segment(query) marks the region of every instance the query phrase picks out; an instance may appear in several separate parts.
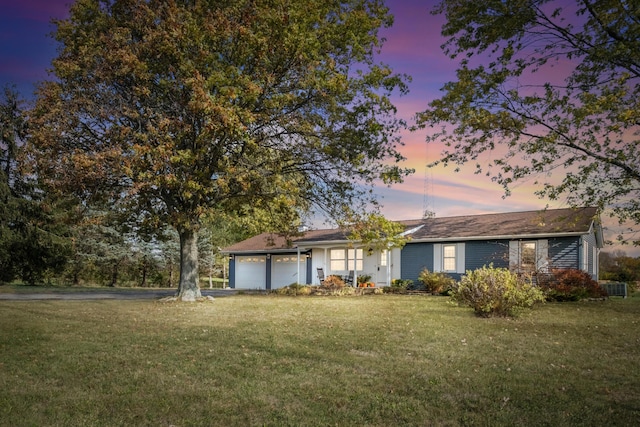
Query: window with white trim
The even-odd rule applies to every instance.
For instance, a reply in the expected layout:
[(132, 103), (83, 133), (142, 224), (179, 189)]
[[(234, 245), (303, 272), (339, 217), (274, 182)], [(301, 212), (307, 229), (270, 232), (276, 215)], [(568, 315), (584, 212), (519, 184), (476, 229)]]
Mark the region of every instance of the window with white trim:
[(456, 272), (456, 260), (457, 244), (444, 244), (442, 247), (442, 270), (446, 272)]
[(330, 268), (332, 272), (341, 272), (351, 270), (363, 271), (363, 249), (349, 249), (337, 248), (330, 250)]
[(346, 258), (345, 259), (346, 249), (330, 249), (330, 267), (331, 271), (342, 271), (346, 270), (345, 266)]
[[(348, 249), (348, 270), (352, 270), (363, 271), (363, 249)], [(355, 264), (355, 269), (354, 267)]]
[(520, 264), (523, 268), (528, 269), (535, 269), (537, 262), (537, 245), (535, 241), (521, 241), (520, 244)]
[(458, 243), (452, 243), (442, 244), (438, 243), (434, 244), (433, 257), (434, 257), (433, 266), (435, 272), (461, 273), (465, 273), (465, 243), (462, 242)]
[(509, 242), (509, 264), (511, 269), (519, 273), (528, 272), (539, 272), (548, 271), (549, 267), (549, 242), (545, 239), (537, 240), (513, 240)]

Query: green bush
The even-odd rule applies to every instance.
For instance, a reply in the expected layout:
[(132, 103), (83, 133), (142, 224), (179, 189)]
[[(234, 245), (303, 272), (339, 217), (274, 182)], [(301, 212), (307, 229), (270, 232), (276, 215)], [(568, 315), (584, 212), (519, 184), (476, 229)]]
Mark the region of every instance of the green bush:
[(491, 265), (472, 271), (468, 271), (462, 278), (460, 282), (453, 285), (451, 295), (453, 300), (460, 304), (472, 307), (477, 315), (482, 317), (501, 316), (516, 316), (520, 310), (532, 307), (535, 303), (545, 301), (545, 296), (541, 290), (528, 281), (505, 268), (495, 268)]
[(372, 276), (369, 274), (359, 274), (357, 277), (357, 282), (358, 284), (362, 283), (366, 283), (371, 281)]
[(455, 282), (453, 278), (449, 276), (445, 273), (439, 272), (431, 272), (426, 268), (421, 271), (419, 275), (418, 280), (423, 286), (426, 292), (437, 293), (441, 293), (446, 292), (454, 286)]
[(388, 293), (403, 293), (407, 291), (408, 287), (413, 285), (413, 281), (409, 279), (393, 279), (390, 286), (383, 288), (383, 292)]
[(538, 284), (545, 294), (548, 301), (576, 301), (587, 298), (601, 298), (607, 296), (606, 292), (599, 285), (587, 272), (575, 269), (559, 269), (551, 271), (552, 273), (538, 278)]

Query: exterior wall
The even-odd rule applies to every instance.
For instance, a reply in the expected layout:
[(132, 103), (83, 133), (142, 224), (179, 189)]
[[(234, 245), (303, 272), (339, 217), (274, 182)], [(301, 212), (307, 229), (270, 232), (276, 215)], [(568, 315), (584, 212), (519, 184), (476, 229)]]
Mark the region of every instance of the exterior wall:
[(401, 264), (402, 248), (393, 248), (391, 251), (390, 264), (389, 268), (391, 269), (391, 280), (397, 279), (401, 279)]
[(550, 267), (553, 269), (576, 269), (580, 268), (580, 237), (562, 237), (549, 239), (549, 257)]
[(499, 240), (497, 241), (472, 241), (466, 242), (465, 250), (466, 252), (466, 261), (465, 270), (475, 270), (491, 264), (497, 268), (509, 268), (509, 241), (505, 240)]
[[(260, 282), (261, 284), (254, 287), (245, 287), (245, 289), (264, 289), (268, 290), (286, 286), (295, 281), (295, 277), (287, 282), (289, 283), (279, 282), (274, 284), (272, 272), (274, 267), (273, 262), (275, 256), (287, 255), (296, 257), (298, 253), (280, 254), (274, 255), (261, 253), (250, 256), (262, 257), (266, 257), (265, 268), (265, 276)], [(229, 288), (237, 288), (237, 276), (243, 273), (238, 270), (243, 266), (237, 262), (238, 258), (244, 256), (248, 256), (251, 254), (244, 254), (242, 255), (236, 254), (229, 259)], [(303, 284), (308, 283), (311, 279), (311, 259), (307, 258), (305, 253), (300, 253), (303, 259), (300, 263), (300, 278), (298, 282)]]
[[(229, 286), (232, 288), (255, 289), (264, 289), (269, 286), (269, 278), (270, 274), (269, 261), (264, 253), (260, 254), (236, 254), (230, 258), (229, 275)], [(238, 261), (244, 258), (255, 258), (264, 260), (262, 262), (251, 267), (258, 267), (261, 271), (260, 275), (256, 277), (256, 282), (255, 287), (247, 281), (247, 274), (253, 270), (245, 265), (245, 269), (242, 271), (243, 263)]]
[[(480, 268), (491, 263), (496, 267), (508, 267), (509, 263), (508, 258), (508, 241), (469, 241), (464, 243), (464, 271)], [(409, 279), (417, 282), (420, 272), (426, 268), (430, 271), (435, 271), (434, 254), (434, 246), (440, 247), (440, 243), (436, 244), (432, 243), (409, 243), (402, 249), (400, 278), (405, 279)], [(462, 270), (455, 273), (446, 273), (456, 280), (460, 280), (463, 274)]]
[[(387, 278), (396, 279), (409, 279), (417, 282), (420, 273), (424, 268), (435, 272), (441, 265), (437, 266), (441, 247), (449, 242), (429, 243), (407, 243), (402, 249), (396, 248), (391, 250), (387, 266), (380, 265), (380, 251), (374, 251), (369, 255), (365, 249), (363, 259), (363, 269), (356, 274), (369, 274), (378, 285), (388, 285)], [(582, 236), (553, 238), (538, 240), (545, 244), (543, 249), (548, 252), (547, 259), (550, 268), (575, 269), (582, 269), (597, 279), (598, 269), (598, 251), (595, 233)], [(464, 248), (462, 255), (463, 268), (457, 268), (457, 273), (446, 273), (458, 281), (466, 270), (473, 270), (492, 264), (498, 268), (509, 268), (510, 246), (517, 240), (501, 240), (481, 241), (458, 242), (458, 248)], [(345, 274), (345, 272), (331, 272), (330, 266), (329, 252), (331, 248), (345, 248), (343, 245), (324, 248), (315, 248), (300, 255), (310, 254), (300, 266), (300, 282), (318, 285), (317, 268), (323, 268), (326, 276), (333, 274)], [(239, 265), (236, 261), (237, 255), (229, 260), (229, 286), (235, 289)], [(269, 256), (266, 265), (266, 290), (290, 284), (272, 283), (272, 256)], [(388, 277), (385, 268), (390, 270)]]
[(402, 248), (401, 255), (401, 261), (400, 278), (417, 282), (420, 272), (426, 268), (432, 272), (434, 269), (434, 262), (433, 243), (408, 243)]
[[(318, 267), (324, 270), (325, 277), (333, 274), (344, 275), (349, 271), (332, 271), (330, 267), (330, 249), (347, 249), (346, 246), (333, 246), (324, 248), (315, 248), (311, 250), (311, 262), (309, 268), (308, 284), (318, 285), (320, 284), (317, 273)], [(355, 273), (358, 275), (370, 275), (372, 280), (376, 285), (381, 286), (387, 285), (387, 273), (385, 267), (380, 265), (381, 252), (377, 250), (373, 251), (369, 254), (366, 248), (363, 252), (363, 268)], [(392, 249), (390, 263), (386, 268), (391, 268), (391, 279), (400, 277), (399, 267), (400, 249)]]
[(598, 280), (598, 271), (599, 251), (597, 247), (597, 243), (595, 233), (582, 236), (581, 246), (582, 244), (581, 257), (581, 268), (590, 274), (594, 280)]

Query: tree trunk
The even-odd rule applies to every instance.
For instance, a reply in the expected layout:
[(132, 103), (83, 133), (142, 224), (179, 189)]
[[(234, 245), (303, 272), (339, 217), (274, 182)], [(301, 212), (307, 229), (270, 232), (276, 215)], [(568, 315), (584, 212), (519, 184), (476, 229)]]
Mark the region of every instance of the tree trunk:
[(148, 264), (146, 255), (144, 255), (142, 261), (142, 270), (141, 272), (142, 276), (140, 286), (142, 287), (146, 287), (147, 283), (146, 284), (147, 272)]
[(198, 282), (198, 258), (197, 235), (197, 229), (183, 229), (179, 230), (180, 240), (180, 279), (178, 289), (178, 298), (184, 301), (192, 302), (201, 297), (201, 294)]
[(119, 265), (120, 261), (116, 261), (113, 265), (111, 275), (111, 281), (109, 285), (109, 287), (115, 287), (117, 284), (119, 273)]

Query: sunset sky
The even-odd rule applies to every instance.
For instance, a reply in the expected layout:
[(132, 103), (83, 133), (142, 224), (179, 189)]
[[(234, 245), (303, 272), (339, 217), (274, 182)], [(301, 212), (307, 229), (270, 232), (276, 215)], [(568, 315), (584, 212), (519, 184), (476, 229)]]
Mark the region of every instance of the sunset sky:
[[(536, 199), (533, 179), (515, 187), (510, 197), (503, 198), (503, 189), (487, 177), (473, 174), (473, 164), (456, 173), (452, 167), (427, 169), (424, 165), (438, 158), (441, 150), (438, 146), (425, 144), (428, 129), (413, 133), (407, 132), (403, 136), (404, 146), (401, 150), (407, 159), (405, 166), (416, 169), (415, 174), (407, 178), (404, 183), (391, 188), (379, 187), (378, 192), (384, 207), (382, 212), (390, 219), (408, 219), (421, 217), (425, 207), (435, 212), (438, 217), (460, 215), (541, 209), (548, 205), (552, 208), (567, 207), (561, 202)], [(411, 123), (416, 112), (424, 110), (430, 101), (440, 96), (440, 89), (446, 82), (454, 79), (458, 63), (449, 59), (442, 53), (440, 46), (444, 41), (440, 34), (443, 16), (431, 16), (429, 12), (437, 0), (386, 0), (395, 18), (394, 26), (381, 34), (387, 39), (379, 60), (390, 65), (397, 73), (406, 73), (412, 77), (409, 94), (394, 99), (400, 116)], [(67, 16), (69, 0), (0, 0), (0, 86), (10, 83), (15, 84), (24, 98), (32, 97), (34, 83), (47, 77), (46, 71), (56, 51), (56, 43), (46, 35), (52, 31), (51, 18), (63, 18)], [(604, 216), (605, 226), (612, 228), (616, 224)], [(630, 254), (634, 251), (627, 247), (622, 249)]]

